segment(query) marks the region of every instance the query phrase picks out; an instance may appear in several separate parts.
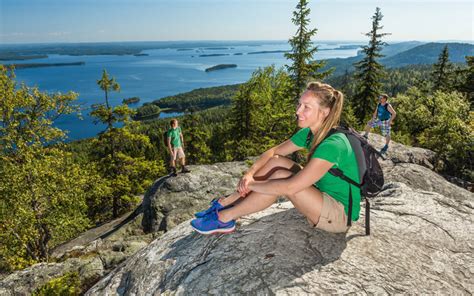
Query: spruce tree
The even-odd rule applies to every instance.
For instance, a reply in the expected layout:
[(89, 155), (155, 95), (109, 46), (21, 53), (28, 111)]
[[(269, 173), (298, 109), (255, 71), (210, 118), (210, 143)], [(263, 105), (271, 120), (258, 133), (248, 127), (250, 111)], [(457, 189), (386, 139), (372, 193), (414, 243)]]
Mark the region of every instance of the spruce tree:
[(380, 23), (383, 17), (380, 8), (377, 7), (375, 13), (372, 18), (372, 30), (364, 35), (370, 38), (369, 44), (363, 47), (362, 51), (364, 52), (365, 56), (361, 61), (354, 64), (356, 71), (355, 77), (358, 81), (357, 91), (354, 96), (353, 105), (356, 116), (360, 123), (365, 122), (373, 111), (376, 105), (376, 99), (381, 92), (382, 87), (381, 80), (385, 77), (384, 66), (376, 60), (382, 57), (381, 50), (386, 43), (381, 40), (383, 36), (390, 35), (390, 33), (383, 33), (379, 32), (384, 28)]
[(462, 84), (459, 90), (462, 92), (466, 93), (472, 110), (472, 108), (474, 104), (474, 56), (466, 56), (466, 62), (468, 66), (467, 70), (465, 82)]
[(311, 38), (317, 34), (317, 28), (311, 29), (308, 28), (310, 21), (309, 17), (310, 11), (307, 0), (299, 0), (299, 1), (293, 14), (292, 22), (297, 26), (296, 34), (288, 41), (291, 46), (291, 51), (285, 54), (286, 58), (292, 61), (292, 65), (286, 66), (289, 73), (294, 83), (293, 92), (293, 96), (296, 103), (298, 101), (301, 90), (303, 90), (309, 79), (317, 79), (321, 80), (329, 75), (331, 71), (317, 72), (326, 64), (323, 62), (318, 62), (313, 60), (313, 56), (317, 51), (317, 47), (313, 45)]
[(434, 87), (433, 88), (434, 91), (439, 90), (444, 91), (448, 91), (452, 88), (451, 84), (452, 80), (452, 75), (453, 67), (449, 60), (449, 52), (447, 44), (443, 49), (438, 58), (438, 62), (433, 65), (432, 79)]

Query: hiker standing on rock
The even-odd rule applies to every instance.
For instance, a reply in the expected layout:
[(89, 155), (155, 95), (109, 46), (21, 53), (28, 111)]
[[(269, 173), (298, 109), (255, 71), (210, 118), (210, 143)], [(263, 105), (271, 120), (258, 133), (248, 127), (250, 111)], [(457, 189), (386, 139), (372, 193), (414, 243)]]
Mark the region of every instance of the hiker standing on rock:
[(386, 143), (380, 151), (381, 154), (385, 154), (387, 152), (389, 143), (391, 139), (390, 134), (391, 126), (396, 116), (396, 113), (392, 106), (388, 102), (388, 95), (383, 94), (378, 97), (379, 101), (378, 105), (374, 111), (372, 119), (367, 123), (365, 130), (364, 137), (368, 140), (368, 134), (371, 129), (375, 127), (380, 127), (382, 135), (386, 138)]
[(170, 128), (167, 132), (167, 146), (169, 150), (170, 154), (170, 161), (171, 173), (175, 176), (177, 172), (176, 165), (176, 161), (178, 158), (182, 167), (181, 172), (186, 173), (190, 172), (185, 166), (184, 141), (182, 131), (178, 124), (178, 120), (173, 118), (170, 122)]
[[(351, 222), (359, 219), (361, 192), (359, 188), (327, 172), (332, 168), (339, 168), (351, 179), (360, 184), (357, 159), (345, 133), (335, 133), (326, 138), (330, 130), (338, 125), (343, 105), (343, 94), (329, 85), (317, 82), (311, 82), (300, 98), (296, 113), (300, 130), (288, 140), (264, 152), (245, 174), (239, 182), (237, 191), (227, 197), (214, 200), (209, 209), (195, 214), (196, 218), (190, 223), (194, 229), (202, 234), (223, 233), (231, 232), (235, 229), (236, 219), (242, 216), (257, 212), (269, 207), (276, 202), (278, 196), (286, 196), (293, 204), (307, 219), (311, 226), (331, 232), (346, 232)], [(306, 167), (302, 167), (285, 156), (302, 149), (309, 150)], [(350, 194), (352, 202), (350, 207), (349, 198)]]

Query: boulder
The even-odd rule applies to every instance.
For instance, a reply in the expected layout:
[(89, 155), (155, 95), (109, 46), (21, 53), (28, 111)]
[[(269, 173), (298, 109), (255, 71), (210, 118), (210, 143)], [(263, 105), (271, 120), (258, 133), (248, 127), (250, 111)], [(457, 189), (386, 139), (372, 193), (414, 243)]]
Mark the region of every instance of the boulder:
[(283, 295), (360, 293), (365, 294), (471, 294), (474, 290), (474, 255), (474, 226), (473, 222), (474, 202), (471, 192), (465, 191), (462, 198), (450, 198), (437, 193), (412, 188), (400, 182), (388, 182), (379, 196), (374, 199), (371, 218), (372, 235), (364, 236), (363, 217), (345, 234), (333, 234), (311, 228), (289, 202), (277, 204), (262, 212), (242, 218), (235, 232), (227, 235), (205, 236), (193, 232), (188, 221), (177, 226), (138, 252), (89, 290), (85, 295), (161, 295), (250, 294), (254, 295), (279, 294)]
[(176, 177), (165, 176), (157, 180), (146, 193), (144, 197), (143, 204), (144, 213), (142, 223), (144, 231), (149, 232), (154, 232), (161, 231), (165, 232), (193, 216), (193, 213), (208, 207), (210, 200), (230, 194), (235, 190), (237, 184), (243, 173), (248, 167), (248, 162), (238, 162), (218, 163), (210, 165), (189, 166), (191, 173), (180, 174)]

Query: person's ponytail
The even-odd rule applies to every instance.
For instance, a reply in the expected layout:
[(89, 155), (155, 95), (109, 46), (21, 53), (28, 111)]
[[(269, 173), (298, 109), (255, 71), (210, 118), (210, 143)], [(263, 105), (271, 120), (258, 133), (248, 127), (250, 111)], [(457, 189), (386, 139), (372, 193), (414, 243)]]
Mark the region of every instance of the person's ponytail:
[(317, 82), (312, 82), (308, 84), (306, 91), (310, 91), (317, 100), (318, 98), (320, 106), (325, 107), (330, 109), (330, 110), (327, 116), (324, 120), (321, 127), (316, 133), (313, 138), (310, 151), (307, 160), (310, 160), (316, 148), (323, 140), (331, 129), (338, 126), (340, 119), (343, 107), (344, 96), (341, 92), (335, 89), (330, 85)]

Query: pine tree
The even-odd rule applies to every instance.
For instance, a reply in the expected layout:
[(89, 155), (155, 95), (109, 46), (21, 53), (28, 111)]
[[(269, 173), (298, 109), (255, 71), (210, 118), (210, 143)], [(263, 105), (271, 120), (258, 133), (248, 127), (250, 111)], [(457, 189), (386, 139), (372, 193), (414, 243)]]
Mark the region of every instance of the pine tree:
[(326, 64), (323, 62), (318, 62), (312, 59), (314, 55), (317, 51), (317, 47), (313, 45), (311, 38), (317, 34), (317, 28), (311, 29), (308, 28), (310, 21), (309, 17), (310, 11), (307, 0), (299, 0), (299, 1), (293, 14), (292, 22), (297, 26), (296, 34), (288, 41), (292, 48), (289, 53), (285, 53), (286, 58), (292, 61), (292, 65), (286, 67), (294, 83), (292, 95), (296, 103), (298, 101), (301, 90), (303, 90), (309, 79), (317, 79), (321, 80), (329, 75), (331, 71), (317, 72)]
[(101, 79), (97, 81), (97, 83), (104, 92), (105, 94), (106, 109), (106, 113), (107, 117), (104, 117), (105, 121), (107, 124), (109, 129), (112, 129), (114, 121), (113, 115), (111, 111), (113, 110), (110, 106), (108, 98), (108, 93), (111, 91), (115, 91), (119, 92), (120, 90), (120, 85), (116, 82), (114, 77), (110, 78), (106, 70), (104, 68), (103, 72), (102, 77)]
[[(96, 123), (102, 123), (107, 124), (107, 129), (99, 134), (98, 138), (93, 140), (93, 148), (91, 158), (97, 162), (97, 166), (99, 171), (103, 177), (108, 182), (112, 197), (112, 217), (115, 218), (121, 213), (126, 210), (137, 201), (136, 195), (143, 193), (146, 189), (157, 176), (164, 173), (164, 165), (162, 160), (158, 161), (148, 160), (145, 157), (147, 150), (152, 149), (152, 147), (149, 137), (138, 132), (140, 126), (139, 122), (133, 122), (131, 118), (135, 112), (125, 104), (113, 107), (109, 103), (108, 98), (108, 94), (111, 90), (120, 91), (120, 86), (115, 80), (115, 78), (110, 78), (105, 69), (101, 79), (98, 84), (105, 94), (105, 104), (98, 104), (94, 106), (91, 115), (96, 118)], [(115, 127), (113, 123), (120, 123), (122, 127)]]
[(377, 7), (375, 13), (372, 18), (372, 30), (364, 35), (370, 38), (369, 44), (363, 47), (362, 51), (364, 52), (365, 56), (361, 61), (354, 64), (356, 71), (356, 75), (355, 76), (358, 81), (357, 91), (354, 97), (353, 105), (356, 116), (360, 123), (365, 122), (373, 111), (376, 105), (376, 99), (381, 92), (382, 87), (381, 82), (385, 75), (383, 66), (376, 60), (384, 56), (381, 53), (382, 47), (387, 44), (381, 40), (383, 36), (390, 35), (390, 33), (379, 33), (384, 28), (380, 24), (383, 17), (380, 8)]
[(438, 58), (438, 62), (433, 65), (432, 79), (434, 86), (433, 91), (437, 91), (435, 90), (448, 91), (452, 89), (451, 81), (452, 83), (452, 76), (453, 66), (449, 60), (449, 52), (447, 44), (443, 49)]

